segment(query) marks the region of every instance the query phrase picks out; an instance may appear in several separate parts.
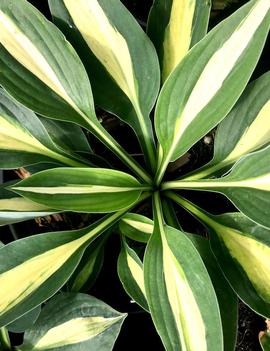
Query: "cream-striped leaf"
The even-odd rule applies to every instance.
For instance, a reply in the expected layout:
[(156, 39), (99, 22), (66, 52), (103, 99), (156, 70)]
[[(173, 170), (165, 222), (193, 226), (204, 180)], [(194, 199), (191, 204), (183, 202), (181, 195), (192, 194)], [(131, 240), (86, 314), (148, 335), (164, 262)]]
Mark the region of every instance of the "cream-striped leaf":
[(20, 351), (63, 350), (75, 351), (76, 350), (86, 351), (93, 350), (108, 351), (112, 349), (126, 315), (118, 312), (103, 302), (89, 295), (65, 293), (55, 297), (46, 304), (34, 326), (25, 332), (23, 345), (19, 346), (16, 350)]
[(9, 191), (4, 188), (11, 183), (7, 183), (0, 186), (0, 226), (14, 223), (24, 221), (38, 217), (42, 217), (50, 215), (58, 211), (53, 210), (46, 206), (35, 203), (33, 201), (20, 197)]
[(152, 44), (137, 22), (119, 0), (80, 0), (76, 2), (69, 0), (49, 0), (50, 7), (56, 23), (64, 32), (77, 50), (85, 64), (92, 84), (95, 100), (99, 106), (117, 115), (134, 129), (151, 166), (155, 168), (155, 146), (149, 114), (154, 104), (159, 88), (159, 68), (157, 56)]
[(72, 151), (65, 151), (51, 139), (48, 133), (36, 115), (28, 109), (17, 103), (12, 99), (2, 90), (0, 90), (0, 168), (5, 169), (16, 168), (35, 163), (46, 162), (60, 163), (72, 166), (83, 166), (83, 161), (79, 156), (75, 156)]
[(2, 0), (0, 6), (0, 63), (1, 67), (0, 78), (0, 84), (17, 100), (33, 110), (46, 117), (73, 122), (87, 128), (108, 147), (116, 153), (121, 160), (127, 164), (142, 178), (150, 182), (148, 175), (141, 168), (109, 134), (98, 121), (95, 112), (90, 83), (84, 67), (75, 51), (55, 25), (50, 22), (26, 0)]
[(144, 284), (144, 280), (143, 265), (140, 259), (135, 251), (129, 247), (123, 236), (122, 241), (122, 248), (119, 256), (117, 265), (119, 278), (125, 290), (130, 297), (138, 304), (147, 311), (149, 310), (148, 305), (146, 299), (146, 294)]
[(42, 115), (58, 119), (70, 120), (83, 125), (88, 125), (88, 120), (96, 120), (91, 92), (90, 84), (83, 66), (78, 56), (59, 30), (31, 5), (25, 0), (2, 0), (0, 6), (0, 26), (1, 32), (0, 41), (1, 45), (0, 50), (1, 69), (0, 81), (3, 87), (11, 93), (16, 99)]
[(211, 215), (188, 201), (174, 194), (169, 193), (169, 197), (171, 198), (201, 220), (209, 229), (211, 247), (222, 270), (235, 291), (243, 301), (258, 313), (269, 318), (270, 314), (269, 273), (270, 247), (269, 230), (258, 225), (251, 221), (246, 217), (239, 213), (232, 213), (215, 216)]
[(142, 215), (134, 213), (127, 213), (127, 214), (123, 216), (119, 222), (119, 230), (121, 234), (135, 241), (146, 243), (147, 243), (153, 231), (153, 221), (146, 217)]
[(135, 178), (123, 172), (108, 169), (88, 168), (59, 168), (43, 171), (35, 174), (11, 187), (11, 190), (35, 202), (49, 206), (53, 208), (83, 212), (93, 212), (100, 213), (111, 212), (125, 208), (132, 205), (139, 197), (142, 191), (150, 188), (140, 184)]
[(203, 38), (207, 31), (210, 10), (211, 6), (209, 0), (203, 0), (199, 1), (195, 0), (185, 1), (187, 0), (155, 0), (148, 19), (148, 33), (154, 44), (158, 52), (162, 71), (162, 79), (164, 82), (169, 75), (182, 60), (188, 52), (190, 48)]
[(161, 205), (157, 194), (155, 194), (154, 204), (155, 212), (155, 228), (147, 247), (144, 262), (145, 285), (147, 300), (154, 323), (167, 351), (184, 350), (223, 350), (223, 344), (222, 329), (217, 299), (209, 276), (199, 254), (187, 236), (175, 229), (164, 225), (161, 210)]
[(253, 82), (249, 84), (233, 109), (229, 114), (219, 125), (215, 136), (214, 151), (214, 156), (211, 162), (201, 169), (194, 172), (196, 174), (188, 176), (188, 179), (197, 179), (209, 177), (212, 173), (223, 171), (223, 173), (234, 163), (241, 157), (256, 150), (268, 145), (270, 141), (270, 91), (269, 87), (270, 83), (270, 71)]
[(238, 209), (252, 220), (270, 229), (269, 205), (270, 207), (270, 146), (243, 157), (240, 161), (236, 163), (229, 174), (224, 177), (216, 179), (188, 180), (163, 183), (163, 190), (170, 189), (195, 189), (219, 192), (227, 196), (235, 205)]
[(86, 228), (80, 230), (42, 234), (15, 241), (5, 246), (0, 249), (0, 283), (1, 287), (0, 294), (0, 327), (8, 324), (34, 308), (53, 295), (68, 279), (78, 264), (87, 245), (122, 216), (125, 213), (122, 211), (106, 217)]
[(160, 182), (169, 162), (175, 160), (182, 155), (203, 136), (222, 120), (231, 109), (242, 92), (249, 79), (261, 53), (270, 25), (270, 4), (268, 0), (252, 0), (216, 27), (199, 43), (189, 53), (176, 68), (164, 86), (159, 98), (156, 110), (155, 123), (156, 131), (160, 145), (159, 162), (160, 166), (157, 175), (157, 184)]
[[(202, 258), (209, 274), (215, 290), (218, 300), (221, 316), (223, 332), (224, 351), (229, 351), (233, 350), (236, 342), (237, 332), (238, 307), (238, 303), (236, 295), (232, 290), (226, 279), (223, 276), (223, 274), (216, 261), (210, 248), (210, 244), (208, 240), (200, 236), (192, 234), (185, 233), (195, 246)], [(129, 214), (124, 215), (119, 222), (121, 228), (123, 221), (131, 219), (136, 222), (136, 226), (129, 228), (129, 226), (124, 224), (122, 234), (134, 240), (140, 235), (144, 235), (145, 241), (150, 239), (149, 231), (153, 232), (154, 226), (154, 222), (148, 218), (138, 214), (127, 213)], [(146, 222), (147, 224), (147, 229), (144, 233), (138, 230), (134, 231), (135, 228), (144, 228)], [(164, 206), (164, 215), (166, 214)]]

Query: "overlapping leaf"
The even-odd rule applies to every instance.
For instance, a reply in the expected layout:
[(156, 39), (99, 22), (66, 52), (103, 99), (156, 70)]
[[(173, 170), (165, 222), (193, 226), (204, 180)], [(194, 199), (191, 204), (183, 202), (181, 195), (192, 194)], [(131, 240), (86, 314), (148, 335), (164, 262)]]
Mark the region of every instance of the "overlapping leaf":
[(121, 234), (133, 240), (146, 243), (149, 239), (153, 231), (153, 221), (146, 217), (142, 215), (134, 213), (127, 213), (127, 214), (123, 216), (119, 222), (119, 230)]
[(242, 92), (249, 79), (261, 53), (270, 25), (270, 4), (268, 0), (252, 0), (217, 26), (202, 40), (193, 48), (172, 73), (164, 86), (159, 98), (156, 110), (155, 127), (158, 139), (160, 143), (159, 164), (160, 168), (157, 175), (157, 183), (160, 183), (168, 163), (175, 160), (186, 152), (190, 147), (223, 119), (233, 106)]
[(83, 212), (93, 212), (98, 213), (111, 212), (125, 208), (132, 205), (139, 197), (143, 189), (147, 189), (147, 187), (142, 185), (133, 177), (123, 172), (114, 170), (93, 168), (59, 168), (40, 172), (22, 181), (10, 188), (17, 193), (38, 203), (47, 205), (57, 209), (68, 210)]
[(270, 146), (243, 157), (240, 161), (236, 163), (232, 170), (227, 176), (216, 179), (207, 179), (197, 180), (168, 182), (163, 184), (163, 189), (169, 188), (180, 189), (185, 189), (183, 188), (206, 190), (220, 192), (227, 196), (236, 206), (240, 211), (256, 222), (266, 227), (270, 228), (269, 206), (270, 206)]
[[(237, 326), (238, 308), (237, 297), (224, 277), (222, 271), (219, 267), (215, 258), (210, 248), (209, 241), (206, 239), (197, 235), (186, 233), (185, 234), (192, 242), (198, 251), (203, 260), (209, 274), (215, 290), (218, 300), (221, 316), (223, 333), (224, 351), (230, 351), (234, 349), (237, 335)], [(131, 231), (132, 235), (130, 235), (129, 227), (124, 227), (123, 234), (125, 233), (133, 240), (139, 236), (144, 235), (145, 240), (150, 239), (149, 231), (153, 232), (154, 226), (154, 222), (144, 216), (133, 214), (130, 219), (130, 213), (128, 213), (120, 220), (119, 224), (123, 221), (131, 219), (131, 220), (135, 222), (131, 222), (132, 226)], [(138, 235), (136, 235), (135, 228), (138, 227)], [(146, 222), (148, 226), (145, 226)]]
[(122, 238), (122, 248), (120, 254), (118, 258), (118, 274), (124, 288), (130, 297), (143, 308), (148, 312), (148, 305), (146, 299), (146, 294), (144, 284), (144, 280), (143, 265), (140, 259), (134, 250), (129, 247), (124, 238)]
[(58, 211), (56, 211), (44, 205), (37, 204), (32, 201), (19, 196), (5, 189), (6, 185), (7, 186), (11, 184), (9, 183), (0, 186), (0, 226), (28, 220), (38, 217), (42, 217), (50, 215)]
[(86, 351), (93, 350), (108, 351), (112, 350), (114, 344), (126, 315), (118, 312), (103, 302), (91, 296), (83, 294), (71, 294), (65, 293), (55, 297), (46, 304), (34, 326), (25, 332), (24, 339), (24, 343), (16, 349), (19, 351), (50, 350), (66, 350), (73, 351), (77, 350)]
[(0, 295), (0, 327), (10, 323), (34, 308), (50, 297), (61, 288), (71, 275), (77, 266), (87, 245), (123, 215), (125, 211), (122, 211), (106, 217), (86, 228), (79, 230), (42, 234), (15, 241), (5, 246), (0, 249), (0, 282), (1, 286)]
[(176, 229), (164, 225), (161, 213), (161, 206), (155, 194), (155, 225), (153, 234), (148, 244), (144, 260), (145, 289), (148, 303), (153, 320), (158, 332), (161, 337), (166, 350), (214, 350), (223, 350), (223, 344), (222, 329), (218, 305), (213, 286), (199, 254), (188, 237)]
[(104, 246), (109, 233), (104, 233), (102, 237), (98, 238), (87, 247), (81, 260), (78, 266), (69, 280), (67, 284), (68, 291), (75, 292), (85, 292), (89, 291), (94, 284), (102, 267), (103, 262), (104, 258)]
[(16, 168), (35, 163), (46, 162), (60, 163), (72, 166), (83, 166), (83, 162), (79, 156), (75, 156), (70, 150), (65, 152), (61, 147), (53, 142), (46, 130), (36, 115), (28, 109), (17, 103), (12, 99), (2, 90), (0, 90), (0, 165), (2, 169)]
[(203, 38), (207, 30), (210, 10), (211, 6), (209, 0), (204, 0), (198, 1), (194, 0), (190, 1), (182, 0), (155, 0), (148, 19), (148, 34), (154, 43), (159, 55), (163, 81), (165, 81), (168, 76), (181, 61), (187, 53), (191, 47)]
[(215, 136), (214, 147), (214, 156), (211, 162), (198, 171), (195, 171), (195, 174), (188, 177), (188, 179), (195, 179), (204, 178), (215, 172), (222, 170), (225, 172), (227, 168), (241, 157), (249, 153), (268, 145), (270, 141), (270, 91), (269, 87), (270, 81), (270, 71), (253, 82), (249, 84), (233, 109), (229, 114), (219, 125)]
[(208, 228), (210, 232), (210, 239), (211, 247), (222, 270), (235, 291), (243, 301), (258, 313), (269, 318), (270, 312), (269, 278), (269, 267), (270, 251), (269, 230), (255, 224), (246, 217), (239, 213), (234, 213), (215, 216), (209, 214), (184, 199), (170, 193), (169, 196), (201, 220)]
[(106, 131), (98, 121), (95, 112), (90, 83), (84, 67), (75, 51), (55, 25), (50, 22), (26, 0), (2, 0), (0, 6), (0, 62), (1, 66), (0, 83), (16, 100), (42, 115), (56, 119), (73, 122), (87, 128), (115, 153), (137, 173), (144, 179), (150, 181), (147, 175), (141, 168)]
[(96, 103), (103, 108), (117, 115), (134, 129), (151, 166), (155, 168), (155, 146), (149, 114), (154, 104), (159, 88), (159, 67), (156, 53), (150, 41), (136, 21), (119, 0), (104, 1), (100, 0), (81, 0), (76, 2), (68, 0), (49, 0), (50, 7), (56, 23), (64, 32), (77, 50), (85, 64), (90, 78)]

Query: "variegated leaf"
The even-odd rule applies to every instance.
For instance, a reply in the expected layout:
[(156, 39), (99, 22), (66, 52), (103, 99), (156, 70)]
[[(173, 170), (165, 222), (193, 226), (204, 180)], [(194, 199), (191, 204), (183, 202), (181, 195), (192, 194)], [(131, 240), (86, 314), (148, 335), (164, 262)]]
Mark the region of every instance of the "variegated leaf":
[(153, 221), (146, 217), (142, 215), (134, 213), (128, 213), (122, 217), (118, 224), (120, 233), (125, 236), (133, 240), (146, 243), (149, 239), (153, 231)]
[(55, 297), (46, 304), (34, 326), (25, 332), (23, 345), (17, 347), (17, 351), (58, 350), (66, 350), (73, 351), (77, 350), (86, 351), (92, 350), (107, 351), (112, 350), (114, 344), (126, 315), (118, 312), (103, 302), (89, 295), (65, 293)]
[(146, 294), (144, 284), (144, 280), (143, 265), (140, 259), (134, 250), (129, 247), (124, 238), (122, 238), (122, 248), (120, 254), (118, 258), (118, 265), (117, 263), (119, 277), (125, 290), (130, 297), (144, 309), (148, 312), (148, 305), (146, 299)]
[(227, 196), (235, 205), (238, 209), (252, 220), (270, 229), (269, 205), (270, 207), (270, 146), (269, 146), (261, 150), (255, 152), (244, 157), (237, 162), (228, 175), (224, 177), (216, 179), (188, 180), (168, 182), (163, 184), (163, 190), (170, 189), (195, 189), (219, 192)]
[[(208, 240), (200, 236), (188, 233), (185, 233), (195, 246), (204, 262), (214, 287), (218, 300), (221, 316), (223, 333), (224, 351), (229, 351), (233, 350), (236, 342), (237, 332), (238, 306), (237, 297), (224, 277), (222, 271), (219, 267), (215, 258), (210, 248), (210, 244)], [(145, 239), (150, 239), (149, 231), (153, 232), (154, 226), (154, 222), (146, 217), (139, 215), (129, 213), (121, 218), (119, 224), (126, 219), (131, 219), (135, 221), (133, 227), (124, 226), (123, 233), (126, 233), (128, 237), (134, 240), (137, 237), (136, 234), (135, 228), (148, 229), (145, 231), (139, 231), (140, 235), (144, 235)], [(145, 227), (145, 223), (147, 223), (147, 227)]]
[(219, 311), (216, 295), (207, 271), (199, 254), (188, 237), (176, 229), (164, 225), (161, 210), (161, 205), (157, 194), (154, 195), (155, 221), (155, 225), (153, 234), (148, 244), (144, 260), (145, 289), (148, 303), (153, 320), (157, 330), (163, 342), (164, 346), (168, 351), (183, 350), (199, 350), (203, 351), (210, 350), (223, 350), (223, 342), (221, 321)]
[(130, 206), (137, 201), (142, 191), (150, 188), (141, 184), (133, 177), (123, 172), (108, 169), (88, 168), (59, 168), (40, 172), (28, 178), (17, 183), (9, 189), (25, 197), (38, 203), (58, 209), (85, 212), (93, 212), (98, 213), (113, 212)]
[(159, 154), (159, 169), (155, 180), (159, 184), (169, 162), (177, 159), (182, 155), (203, 136), (221, 121), (231, 109), (244, 89), (255, 67), (265, 42), (270, 26), (270, 5), (269, 0), (252, 0), (216, 27), (190, 51), (170, 76), (163, 88), (157, 104), (155, 120), (155, 128), (160, 145)]
[(241, 299), (249, 306), (258, 313), (266, 317), (270, 317), (269, 271), (270, 249), (269, 230), (258, 225), (251, 221), (246, 217), (239, 213), (233, 213), (215, 216), (209, 214), (184, 199), (170, 193), (169, 196), (203, 222), (209, 230), (211, 247), (221, 268), (230, 284)]
[(75, 166), (79, 167), (85, 165), (79, 156), (74, 155), (72, 151), (65, 151), (52, 140), (44, 127), (36, 115), (31, 111), (16, 102), (2, 90), (0, 90), (0, 168), (5, 169), (16, 168), (35, 163), (46, 162), (65, 164), (71, 166)]
[(0, 186), (0, 226), (28, 220), (38, 217), (42, 217), (50, 215), (59, 211), (53, 210), (47, 206), (35, 203), (32, 201), (19, 196), (5, 189), (6, 186), (10, 185), (10, 183), (6, 183)]
[(108, 228), (126, 212), (122, 211), (106, 217), (86, 228), (80, 230), (41, 234), (15, 241), (5, 246), (0, 249), (0, 283), (1, 287), (0, 294), (0, 327), (8, 324), (34, 308), (50, 297), (63, 286), (75, 269), (79, 262), (87, 245)]
[(203, 38), (207, 31), (209, 16), (211, 5), (208, 0), (193, 0), (189, 1), (183, 0), (155, 0), (150, 13), (148, 21), (148, 33), (154, 44), (158, 52), (162, 71), (162, 78), (164, 82), (169, 75), (182, 60), (188, 52), (190, 48)]
[(77, 50), (86, 66), (92, 84), (95, 100), (99, 106), (117, 115), (135, 130), (145, 154), (153, 170), (155, 166), (155, 146), (149, 114), (155, 102), (159, 88), (159, 68), (157, 56), (152, 44), (137, 22), (119, 0), (80, 0), (76, 2), (69, 0), (49, 0), (50, 7), (56, 23), (67, 36)]
[(0, 78), (0, 84), (18, 101), (42, 115), (52, 118), (76, 123), (88, 129), (108, 147), (115, 152), (122, 161), (126, 163), (142, 178), (150, 182), (149, 177), (141, 168), (101, 125), (96, 117), (90, 83), (84, 67), (75, 51), (60, 31), (26, 0), (2, 0), (0, 4), (0, 63), (1, 67)]
[(233, 109), (223, 121), (219, 125), (215, 136), (214, 149), (214, 156), (210, 163), (206, 165), (201, 169), (194, 172), (194, 174), (184, 178), (186, 179), (197, 179), (209, 177), (212, 173), (223, 171), (223, 173), (234, 163), (241, 157), (247, 154), (264, 147), (270, 143), (270, 91), (269, 87), (270, 83), (270, 71), (253, 82), (249, 84)]

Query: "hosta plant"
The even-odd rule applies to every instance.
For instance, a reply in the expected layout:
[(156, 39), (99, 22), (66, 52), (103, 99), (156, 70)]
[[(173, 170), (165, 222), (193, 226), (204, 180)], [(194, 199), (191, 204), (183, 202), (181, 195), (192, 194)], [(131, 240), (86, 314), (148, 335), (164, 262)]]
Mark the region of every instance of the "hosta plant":
[[(7, 331), (25, 332), (23, 344), (16, 350), (111, 350), (126, 316), (85, 293), (101, 266), (104, 245), (112, 233), (118, 233), (122, 248), (118, 260), (118, 274), (125, 290), (151, 317), (165, 349), (171, 351), (232, 351), (235, 347), (237, 316), (237, 297), (260, 315), (270, 319), (270, 113), (270, 74), (266, 73), (256, 80), (249, 82), (262, 51), (270, 26), (270, 0), (252, 0), (207, 33), (210, 5), (209, 0), (155, 0), (149, 16), (147, 34), (119, 0), (49, 0), (54, 25), (26, 0), (0, 0), (0, 167), (5, 170), (26, 167), (28, 177), (3, 184), (0, 190), (0, 224), (4, 225), (67, 211), (92, 214), (87, 225), (81, 229), (29, 236), (2, 246), (0, 250), (0, 318), (2, 348), (11, 349)], [(194, 145), (217, 125), (213, 158), (208, 164), (176, 180), (165, 174), (168, 165), (184, 156)], [(112, 136), (101, 122), (94, 107), (114, 115), (135, 132), (145, 160), (138, 163)], [(235, 207), (235, 212), (212, 215), (183, 197), (182, 189), (191, 190), (217, 192), (227, 197)], [(202, 236), (184, 232), (181, 228), (181, 218), (177, 218), (177, 205), (182, 206), (206, 227), (207, 235)], [(110, 155), (106, 161), (89, 146), (88, 140), (98, 140), (123, 162), (118, 162)], [(152, 198), (152, 211), (136, 212), (141, 203)]]

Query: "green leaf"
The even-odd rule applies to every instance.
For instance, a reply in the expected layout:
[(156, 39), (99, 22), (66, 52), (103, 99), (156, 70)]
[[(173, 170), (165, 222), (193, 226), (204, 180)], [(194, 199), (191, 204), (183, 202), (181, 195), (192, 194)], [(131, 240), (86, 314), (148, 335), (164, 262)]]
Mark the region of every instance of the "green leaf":
[(23, 345), (16, 349), (20, 351), (43, 350), (52, 350), (87, 351), (91, 350), (108, 351), (112, 350), (114, 344), (126, 315), (118, 312), (103, 302), (89, 295), (65, 293), (58, 295), (48, 302), (43, 309), (35, 325), (25, 333)]
[(170, 76), (163, 88), (157, 104), (155, 119), (155, 126), (158, 139), (160, 143), (159, 158), (159, 168), (155, 181), (159, 184), (169, 162), (177, 159), (182, 155), (202, 137), (220, 122), (227, 114), (236, 102), (246, 85), (255, 67), (263, 48), (270, 26), (270, 4), (268, 0), (252, 0), (245, 5), (231, 16), (222, 22), (210, 32), (196, 45), (190, 51)]
[(0, 249), (0, 283), (1, 287), (0, 294), (0, 327), (8, 324), (17, 319), (49, 298), (63, 286), (74, 271), (79, 263), (85, 249), (91, 242), (112, 225), (126, 212), (124, 210), (104, 218), (84, 229), (71, 231), (48, 233), (25, 238), (11, 243), (5, 246)]
[(148, 21), (148, 26), (147, 31), (157, 50), (159, 57), (162, 70), (162, 77), (164, 81), (186, 55), (191, 47), (193, 46), (204, 37), (207, 31), (208, 24), (211, 5), (208, 0), (198, 1), (194, 0), (190, 1), (182, 0), (155, 0), (150, 13)]
[(122, 236), (122, 246), (120, 254), (118, 258), (118, 262), (117, 266), (119, 278), (125, 290), (130, 297), (138, 304), (147, 311), (149, 310), (148, 305), (146, 299), (146, 294), (144, 284), (144, 280), (143, 265), (140, 259), (134, 250), (130, 248)]
[(75, 47), (84, 62), (90, 78), (96, 103), (104, 109), (118, 116), (135, 130), (145, 154), (153, 170), (155, 169), (155, 146), (149, 114), (153, 107), (159, 90), (159, 68), (157, 56), (152, 44), (137, 22), (119, 0), (91, 0), (74, 2), (69, 0), (50, 0), (49, 3), (55, 22)]
[(221, 270), (222, 270), (236, 293), (248, 306), (258, 313), (266, 317), (270, 317), (269, 271), (270, 267), (269, 263), (270, 257), (270, 239), (269, 230), (258, 225), (251, 221), (246, 217), (239, 213), (231, 213), (222, 215), (214, 216), (207, 213), (186, 200), (174, 194), (169, 193), (169, 197), (185, 208), (202, 221), (209, 230), (211, 247), (214, 253)]
[(39, 118), (49, 134), (53, 141), (64, 149), (75, 152), (92, 153), (92, 151), (88, 141), (81, 127), (73, 123), (66, 122), (54, 120), (42, 117)]
[(223, 350), (222, 328), (217, 300), (211, 281), (201, 258), (198, 252), (188, 237), (179, 231), (171, 227), (165, 225), (162, 217), (160, 201), (155, 193), (154, 198), (154, 215), (155, 223), (154, 232), (147, 246), (144, 263), (145, 286), (148, 303), (153, 320), (157, 330), (162, 339), (164, 346), (168, 351), (183, 350)]
[(270, 145), (264, 149), (255, 152), (244, 157), (237, 162), (227, 176), (216, 179), (204, 179), (196, 181), (188, 180), (163, 183), (163, 190), (170, 189), (195, 189), (219, 192), (227, 196), (241, 212), (257, 223), (270, 229), (270, 219), (268, 209), (270, 205)]
[(148, 187), (142, 185), (134, 178), (128, 174), (116, 170), (91, 168), (59, 168), (40, 172), (26, 179), (19, 182), (14, 186), (11, 187), (11, 190), (35, 202), (59, 209), (83, 212), (93, 212), (98, 213), (113, 212), (130, 206), (137, 201), (142, 191)]
[(261, 347), (263, 351), (269, 351), (270, 349), (270, 335), (269, 324), (269, 320), (266, 320), (267, 328), (267, 330), (259, 333), (259, 340)]
[(73, 274), (69, 280), (67, 284), (68, 291), (75, 292), (88, 292), (94, 284), (99, 274), (103, 264), (104, 258), (104, 246), (107, 239), (109, 233), (105, 233), (102, 237), (96, 239), (89, 245), (85, 251), (80, 263)]
[(237, 296), (234, 292), (225, 278), (221, 269), (220, 269), (215, 257), (210, 249), (209, 240), (197, 235), (188, 234), (189, 239), (190, 239), (198, 251), (206, 267), (210, 277), (216, 293), (219, 305), (221, 317), (223, 333), (224, 351), (230, 351), (234, 350), (237, 338), (238, 318), (238, 301)]
[(41, 306), (37, 306), (37, 307), (30, 311), (25, 314), (19, 318), (8, 325), (5, 327), (7, 328), (9, 332), (16, 333), (22, 333), (26, 331), (27, 329), (31, 328), (37, 319), (41, 311)]
[(80, 157), (75, 155), (70, 151), (64, 151), (59, 145), (55, 144), (38, 118), (33, 112), (12, 100), (3, 90), (0, 90), (0, 162), (0, 167), (3, 169), (17, 168), (36, 163), (45, 162), (60, 163), (72, 166), (84, 166), (83, 162)]
[[(215, 258), (210, 248), (208, 240), (200, 236), (188, 233), (184, 233), (192, 242), (194, 246), (195, 246), (204, 262), (206, 268), (209, 274), (216, 293), (219, 305), (221, 316), (223, 331), (224, 347), (224, 351), (229, 351), (233, 350), (235, 345), (237, 334), (238, 305), (237, 297), (224, 277), (222, 271), (219, 267)], [(143, 227), (146, 221), (148, 226), (148, 231), (152, 233), (154, 228), (154, 222), (144, 216), (134, 217), (134, 221), (135, 219), (139, 228), (140, 226), (140, 220)], [(119, 225), (125, 218), (129, 218), (130, 212), (121, 218)], [(149, 233), (145, 235), (150, 239)], [(124, 233), (128, 233), (127, 229)], [(137, 235), (135, 231), (133, 235)]]
[(5, 189), (6, 186), (11, 184), (10, 183), (5, 183), (0, 186), (0, 226), (28, 220), (33, 219), (39, 217), (44, 217), (52, 214), (58, 212), (57, 210), (53, 210), (47, 206), (38, 204), (32, 201), (19, 196)]
[(153, 231), (153, 221), (146, 217), (142, 215), (134, 213), (126, 213), (121, 219), (118, 224), (119, 230), (121, 234), (135, 241), (146, 243), (149, 239)]
[(117, 154), (120, 159), (127, 164), (144, 180), (151, 181), (146, 173), (109, 134), (101, 125), (96, 117), (90, 83), (84, 67), (75, 51), (56, 26), (50, 22), (26, 0), (2, 0), (0, 6), (0, 63), (1, 67), (0, 78), (0, 84), (17, 100), (26, 106), (44, 116), (60, 120), (73, 122), (88, 129), (108, 147)]
[(214, 156), (210, 163), (206, 165), (201, 169), (194, 172), (195, 174), (187, 177), (193, 179), (205, 178), (213, 173), (223, 171), (223, 173), (236, 161), (241, 157), (245, 155), (268, 145), (270, 141), (270, 127), (269, 123), (270, 101), (270, 92), (269, 88), (270, 80), (270, 71), (256, 80), (249, 84), (235, 106), (225, 119), (219, 125), (215, 136), (214, 151)]

